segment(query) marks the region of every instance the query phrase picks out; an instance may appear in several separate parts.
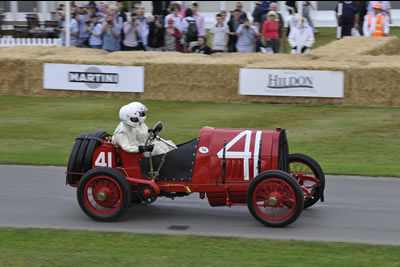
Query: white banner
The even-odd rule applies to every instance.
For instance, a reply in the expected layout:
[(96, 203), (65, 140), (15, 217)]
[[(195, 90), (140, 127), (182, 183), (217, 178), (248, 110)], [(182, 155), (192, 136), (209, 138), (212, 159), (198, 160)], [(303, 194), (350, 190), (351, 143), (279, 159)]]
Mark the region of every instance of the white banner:
[(44, 63), (43, 78), (43, 88), (48, 89), (75, 90), (90, 91), (131, 92), (144, 92), (144, 67), (120, 66), (88, 65)]
[(340, 71), (324, 71), (302, 70), (268, 69), (240, 69), (239, 84), (239, 93), (242, 95), (257, 95), (280, 96), (318, 97), (344, 98), (344, 73)]

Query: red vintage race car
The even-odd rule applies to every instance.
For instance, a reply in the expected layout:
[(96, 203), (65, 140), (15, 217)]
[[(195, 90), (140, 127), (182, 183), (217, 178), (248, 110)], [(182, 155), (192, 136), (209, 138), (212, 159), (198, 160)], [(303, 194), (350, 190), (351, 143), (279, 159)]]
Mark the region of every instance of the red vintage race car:
[[(77, 188), (77, 198), (80, 206), (87, 215), (98, 221), (113, 221), (125, 214), (129, 207), (141, 203), (152, 203), (159, 197), (173, 198), (185, 196), (197, 192), (201, 199), (207, 198), (211, 206), (248, 206), (249, 211), (259, 222), (272, 227), (282, 227), (294, 222), (299, 216), (304, 208), (310, 207), (319, 200), (323, 201), (325, 182), (324, 173), (316, 161), (304, 154), (288, 154), (288, 145), (285, 130), (227, 129), (204, 127), (200, 130), (199, 137), (177, 146), (174, 150), (161, 155), (146, 157), (140, 153), (128, 153), (111, 140), (110, 136), (102, 131), (80, 135), (76, 140), (69, 158), (66, 181), (69, 185)], [(151, 130), (145, 145), (151, 144), (155, 139), (167, 142), (158, 136), (163, 126), (160, 121)]]

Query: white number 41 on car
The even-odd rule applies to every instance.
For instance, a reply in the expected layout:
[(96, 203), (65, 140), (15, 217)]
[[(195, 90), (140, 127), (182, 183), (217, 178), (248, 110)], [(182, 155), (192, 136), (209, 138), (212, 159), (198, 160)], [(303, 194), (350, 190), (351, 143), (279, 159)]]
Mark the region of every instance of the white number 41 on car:
[(95, 166), (98, 167), (107, 167), (107, 166), (111, 168), (112, 166), (112, 152), (109, 152), (107, 153), (108, 159), (106, 162), (105, 152), (100, 152), (95, 162)]
[[(232, 139), (226, 146), (225, 154), (225, 158), (238, 159), (244, 159), (243, 166), (244, 176), (244, 180), (249, 180), (249, 171), (250, 173), (249, 159), (253, 156), (250, 150), (251, 140), (252, 131), (249, 130), (245, 130)], [(260, 142), (262, 131), (257, 131), (255, 140), (254, 149), (254, 156), (253, 154), (254, 161), (253, 168), (254, 178), (258, 173), (258, 161), (260, 145)], [(239, 141), (242, 137), (246, 137), (245, 142), (244, 151), (229, 151), (230, 148)], [(218, 158), (223, 158), (223, 153), (224, 147), (217, 154)]]

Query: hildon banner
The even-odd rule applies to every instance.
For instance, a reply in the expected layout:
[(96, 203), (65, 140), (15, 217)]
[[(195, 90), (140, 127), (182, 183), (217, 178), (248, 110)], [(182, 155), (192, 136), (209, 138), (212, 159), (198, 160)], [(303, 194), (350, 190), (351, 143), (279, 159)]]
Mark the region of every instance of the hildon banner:
[(66, 64), (44, 63), (43, 78), (43, 88), (48, 89), (73, 90), (92, 91), (130, 92), (144, 92), (144, 67), (128, 66), (81, 65), (77, 64)]
[(303, 70), (273, 69), (240, 69), (239, 80), (239, 94), (244, 95), (256, 95), (279, 96), (319, 97), (344, 98), (344, 73), (340, 71), (325, 71)]

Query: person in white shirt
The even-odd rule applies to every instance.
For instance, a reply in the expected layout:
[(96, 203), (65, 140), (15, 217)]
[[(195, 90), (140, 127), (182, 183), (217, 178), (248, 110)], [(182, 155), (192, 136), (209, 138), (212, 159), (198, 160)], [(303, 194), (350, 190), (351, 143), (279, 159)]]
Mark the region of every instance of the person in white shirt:
[(171, 7), (171, 13), (164, 17), (164, 28), (168, 28), (168, 21), (169, 19), (173, 19), (174, 23), (174, 27), (178, 29), (181, 33), (182, 31), (182, 17), (179, 15), (180, 7), (178, 4), (173, 4)]
[(229, 29), (228, 25), (223, 22), (223, 19), (221, 14), (217, 14), (216, 17), (216, 21), (217, 23), (213, 25), (210, 31), (212, 35), (211, 44), (211, 49), (215, 52), (227, 52), (228, 43), (229, 39)]
[(293, 26), (290, 31), (288, 38), (289, 45), (292, 47), (291, 54), (295, 54), (298, 53), (297, 51), (297, 47), (299, 44), (299, 40), (301, 46), (300, 53), (303, 53), (308, 52), (311, 47), (314, 43), (315, 42), (313, 29), (309, 26), (304, 24), (304, 17), (302, 17), (300, 27), (296, 26)]
[(388, 19), (382, 11), (382, 5), (379, 3), (375, 3), (374, 8), (374, 14), (370, 14), (365, 16), (364, 20), (363, 29), (364, 36), (373, 36), (378, 37), (387, 36), (389, 33), (389, 24)]

